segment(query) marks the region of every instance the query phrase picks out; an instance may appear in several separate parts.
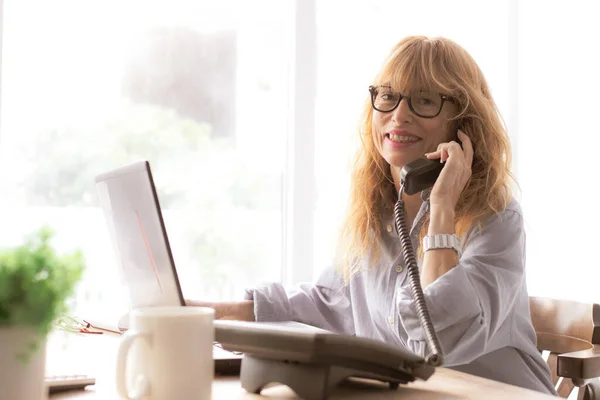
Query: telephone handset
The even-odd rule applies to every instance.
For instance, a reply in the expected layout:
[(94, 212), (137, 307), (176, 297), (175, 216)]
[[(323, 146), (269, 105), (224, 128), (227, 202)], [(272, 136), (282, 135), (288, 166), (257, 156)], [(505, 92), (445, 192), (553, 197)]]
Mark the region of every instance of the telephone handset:
[(433, 186), (445, 164), (438, 161), (440, 160), (432, 160), (424, 158), (420, 158), (405, 165), (401, 172), (400, 178), (403, 183), (404, 181), (404, 193), (411, 195), (415, 194)]
[[(433, 186), (446, 163), (440, 163), (439, 160), (432, 160), (425, 158), (420, 158), (405, 165), (401, 172), (400, 179), (404, 184), (404, 192), (408, 195), (412, 195)], [(462, 144), (456, 135), (453, 140), (457, 142), (462, 148)]]
[[(404, 203), (402, 199), (402, 193), (412, 195), (433, 186), (445, 164), (437, 160), (432, 160), (424, 158), (420, 158), (404, 166), (400, 175), (400, 188), (397, 202), (394, 209), (396, 227), (400, 237), (404, 259), (406, 264), (411, 291), (420, 322), (425, 332), (427, 343), (431, 353), (424, 358), (427, 363), (434, 366), (440, 366), (443, 362), (443, 355), (439, 340), (433, 326), (426, 304), (420, 280), (418, 266), (410, 238), (409, 228), (406, 222), (404, 211)], [(462, 146), (457, 134), (454, 139)]]

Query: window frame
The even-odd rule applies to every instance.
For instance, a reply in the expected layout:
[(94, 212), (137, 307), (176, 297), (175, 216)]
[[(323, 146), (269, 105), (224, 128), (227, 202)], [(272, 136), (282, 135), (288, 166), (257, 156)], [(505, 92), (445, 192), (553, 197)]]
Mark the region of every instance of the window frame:
[(316, 185), (314, 161), (315, 157), (315, 121), (317, 70), (317, 55), (316, 0), (295, 0), (290, 17), (293, 28), (289, 72), (290, 83), (289, 96), (290, 126), (288, 130), (287, 153), (283, 185), (283, 210), (282, 227), (283, 241), (281, 281), (285, 286), (313, 280), (314, 228), (314, 215), (316, 204)]

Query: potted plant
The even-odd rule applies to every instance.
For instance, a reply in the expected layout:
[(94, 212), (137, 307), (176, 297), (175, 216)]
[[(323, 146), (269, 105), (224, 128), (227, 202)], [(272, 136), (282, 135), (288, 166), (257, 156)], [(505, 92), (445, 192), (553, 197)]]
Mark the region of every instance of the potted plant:
[(67, 311), (67, 299), (73, 294), (76, 283), (81, 279), (84, 267), (83, 255), (79, 251), (64, 255), (58, 255), (50, 243), (53, 233), (51, 229), (44, 227), (27, 237), (23, 245), (8, 249), (0, 249), (0, 390), (3, 398), (12, 399), (35, 400), (46, 399), (47, 393), (44, 382), (45, 372), (46, 337), (51, 330), (55, 319)]

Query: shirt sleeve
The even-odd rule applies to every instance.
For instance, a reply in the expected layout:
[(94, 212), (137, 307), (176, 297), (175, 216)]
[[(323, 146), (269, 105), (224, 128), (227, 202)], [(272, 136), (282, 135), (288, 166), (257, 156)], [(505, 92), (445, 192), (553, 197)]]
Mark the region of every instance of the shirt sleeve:
[(246, 290), (245, 299), (254, 301), (254, 308), (256, 321), (295, 321), (304, 323), (330, 331), (350, 335), (354, 334), (354, 325), (349, 292), (342, 279), (333, 267), (322, 272), (316, 283), (306, 283), (287, 290), (279, 283), (273, 283), (265, 284), (255, 288)]
[[(508, 319), (515, 300), (524, 283), (524, 263), (525, 233), (521, 214), (513, 210), (506, 210), (499, 214), (489, 217), (473, 230), (466, 243), (462, 257), (456, 266), (429, 285), (424, 291), (425, 301), (444, 354), (445, 365), (450, 366), (468, 363), (489, 351), (487, 345), (502, 324), (511, 323)], [(399, 322), (407, 332), (409, 349), (424, 357), (428, 351), (425, 334), (419, 321), (409, 287), (397, 287), (395, 304)]]

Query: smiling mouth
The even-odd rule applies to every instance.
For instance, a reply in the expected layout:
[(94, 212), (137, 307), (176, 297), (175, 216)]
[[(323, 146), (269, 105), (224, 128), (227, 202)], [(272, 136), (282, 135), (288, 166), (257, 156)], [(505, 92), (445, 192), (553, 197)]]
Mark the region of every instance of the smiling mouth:
[(421, 138), (415, 136), (399, 135), (386, 133), (386, 138), (387, 138), (394, 142), (399, 143), (414, 143), (422, 139), (419, 139)]

